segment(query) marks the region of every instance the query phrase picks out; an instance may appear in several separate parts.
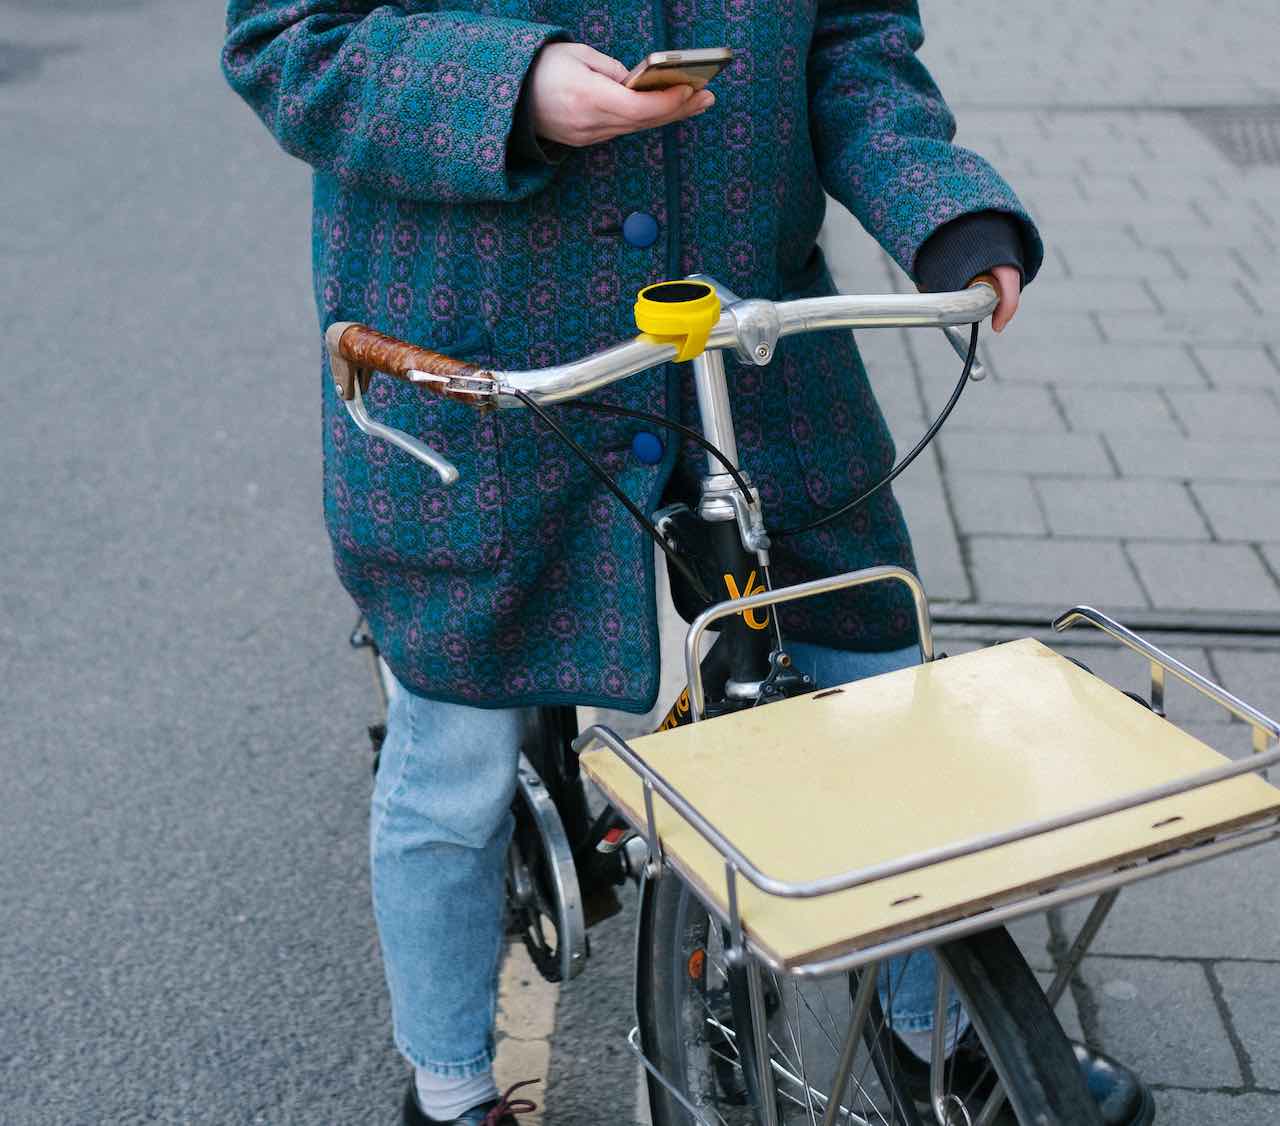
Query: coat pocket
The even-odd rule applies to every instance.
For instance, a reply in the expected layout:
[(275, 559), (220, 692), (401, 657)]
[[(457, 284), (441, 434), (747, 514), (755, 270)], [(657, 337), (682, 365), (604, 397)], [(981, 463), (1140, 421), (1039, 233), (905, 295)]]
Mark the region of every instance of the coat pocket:
[[(507, 549), (500, 473), (499, 429), (491, 412), (483, 414), (466, 404), (443, 399), (391, 377), (374, 375), (364, 400), (372, 417), (422, 440), (458, 467), (459, 478), (453, 485), (442, 485), (438, 475), (402, 450), (360, 432), (333, 391), (326, 374), (325, 418), (326, 518), (336, 549), (350, 561), (364, 560), (375, 566), (405, 567), (425, 572), (472, 573), (495, 570)], [(491, 363), (491, 342), (479, 327), (437, 347), (451, 356), (482, 364)]]

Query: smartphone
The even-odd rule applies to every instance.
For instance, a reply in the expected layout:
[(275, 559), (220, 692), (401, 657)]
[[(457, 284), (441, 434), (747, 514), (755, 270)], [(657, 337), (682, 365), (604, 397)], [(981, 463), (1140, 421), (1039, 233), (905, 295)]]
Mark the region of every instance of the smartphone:
[(689, 85), (696, 91), (702, 89), (727, 66), (734, 56), (731, 49), (722, 47), (687, 50), (653, 52), (631, 70), (624, 82), (625, 87), (639, 91), (659, 90), (679, 85)]

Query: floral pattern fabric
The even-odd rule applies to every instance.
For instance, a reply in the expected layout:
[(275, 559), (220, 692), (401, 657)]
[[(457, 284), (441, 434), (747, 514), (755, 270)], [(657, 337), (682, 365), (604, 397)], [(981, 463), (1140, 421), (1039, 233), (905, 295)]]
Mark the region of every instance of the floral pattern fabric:
[[(815, 242), (828, 193), (845, 205), (908, 272), (927, 237), (955, 216), (996, 209), (1020, 222), (1033, 276), (1042, 252), (1035, 230), (1012, 190), (980, 156), (953, 144), (954, 121), (915, 53), (922, 36), (915, 0), (827, 3), (750, 0), (452, 0), (449, 11), (422, 0), (232, 0), (223, 63), (227, 77), (288, 151), (314, 166), (314, 277), (321, 325), (348, 319), (487, 366), (527, 369), (570, 360), (634, 334), (632, 296), (647, 283), (695, 272), (709, 273), (743, 296), (784, 297), (833, 291)], [(558, 441), (520, 410), (484, 415), (377, 376), (366, 399), (376, 418), (422, 437), (460, 467), (461, 481), (448, 489), (402, 452), (364, 436), (351, 423), (322, 371), (325, 513), (340, 578), (362, 610), (397, 678), (418, 693), (487, 707), (573, 702), (645, 711), (657, 694), (658, 651), (651, 544), (617, 503)], [(727, 362), (741, 461), (760, 489), (770, 525), (794, 525), (839, 505), (890, 467), (895, 450), (848, 332), (785, 340), (766, 369)], [(688, 122), (571, 152), (555, 166), (534, 160), (512, 141), (521, 89), (538, 50), (550, 41), (584, 41), (630, 65), (653, 49), (727, 45), (737, 58), (715, 82), (716, 108)], [(774, 581), (786, 582), (877, 563), (913, 564), (907, 530), (889, 489), (856, 515), (775, 546)], [(781, 622), (797, 638), (846, 648), (895, 649), (910, 641), (911, 609), (897, 589), (874, 587), (787, 608)], [(562, 423), (610, 469), (629, 496), (648, 511), (689, 480), (702, 455), (668, 439), (660, 465), (640, 464), (629, 452), (636, 422), (565, 410)], [(667, 365), (597, 394), (601, 399), (697, 423), (688, 365)], [(622, 238), (624, 218), (637, 211), (658, 220), (658, 241), (639, 249)]]

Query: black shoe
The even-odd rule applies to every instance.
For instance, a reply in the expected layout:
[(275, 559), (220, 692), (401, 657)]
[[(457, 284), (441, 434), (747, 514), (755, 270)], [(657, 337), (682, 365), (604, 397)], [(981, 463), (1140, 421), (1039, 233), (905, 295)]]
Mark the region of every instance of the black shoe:
[[(1150, 1126), (1155, 1116), (1154, 1098), (1136, 1074), (1109, 1056), (1073, 1042), (1072, 1047), (1088, 1089), (1098, 1106), (1104, 1126)], [(996, 1078), (985, 1051), (971, 1026), (961, 1037), (948, 1064), (948, 1083), (951, 1090), (965, 1097), (967, 1103), (981, 1105), (995, 1086)], [(892, 1066), (900, 1077), (907, 1092), (916, 1103), (927, 1107), (929, 1103), (929, 1065), (920, 1059), (896, 1036), (892, 1036)]]
[(1149, 1126), (1155, 1119), (1154, 1098), (1135, 1073), (1105, 1054), (1093, 1051), (1082, 1044), (1073, 1042), (1072, 1047), (1089, 1091), (1097, 1104), (1105, 1126)]
[(512, 1099), (511, 1095), (520, 1088), (539, 1081), (531, 1080), (513, 1085), (498, 1100), (491, 1100), (470, 1109), (457, 1118), (445, 1122), (429, 1117), (419, 1106), (412, 1076), (405, 1097), (402, 1116), (402, 1126), (518, 1126), (516, 1116), (536, 1110), (536, 1104), (526, 1099)]

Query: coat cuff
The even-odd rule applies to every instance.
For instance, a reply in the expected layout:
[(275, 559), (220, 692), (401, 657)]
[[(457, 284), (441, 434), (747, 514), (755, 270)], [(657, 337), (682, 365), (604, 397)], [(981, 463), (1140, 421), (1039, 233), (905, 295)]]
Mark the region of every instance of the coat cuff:
[(944, 292), (963, 289), (977, 276), (999, 265), (1012, 265), (1018, 269), (1024, 284), (1029, 280), (1027, 276), (1027, 258), (1020, 222), (1010, 213), (994, 210), (966, 213), (943, 225), (927, 239), (918, 252), (914, 264), (915, 278), (925, 292)]

